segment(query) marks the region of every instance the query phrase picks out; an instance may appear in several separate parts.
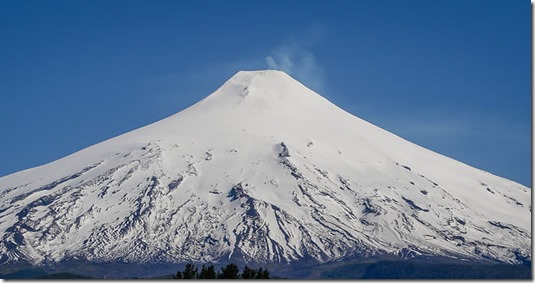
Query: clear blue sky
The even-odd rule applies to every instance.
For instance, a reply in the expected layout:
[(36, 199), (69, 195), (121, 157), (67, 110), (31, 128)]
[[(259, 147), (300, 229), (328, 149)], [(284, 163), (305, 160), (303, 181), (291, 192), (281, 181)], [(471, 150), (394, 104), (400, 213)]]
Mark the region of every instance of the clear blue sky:
[(462, 0), (434, 1), (426, 0), (272, 1), (141, 1), (127, 0), (27, 1), (3, 0), (0, 5), (0, 176), (47, 163), (99, 142), (164, 118), (185, 108), (208, 95), (238, 70), (276, 68), (285, 70), (347, 111), (418, 144), (476, 167), (531, 187), (531, 3), (526, 0)]

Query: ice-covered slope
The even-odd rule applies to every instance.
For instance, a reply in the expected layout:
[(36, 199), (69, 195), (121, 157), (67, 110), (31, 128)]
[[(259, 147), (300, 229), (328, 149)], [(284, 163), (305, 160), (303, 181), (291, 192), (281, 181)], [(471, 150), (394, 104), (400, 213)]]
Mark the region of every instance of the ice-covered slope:
[(238, 73), (212, 94), (189, 108), (163, 120), (98, 144), (46, 165), (0, 178), (0, 250), (2, 263), (25, 259), (37, 264), (75, 258), (101, 262), (207, 262), (237, 257), (256, 262), (294, 262), (302, 259), (326, 261), (385, 253), (407, 256), (426, 254), (517, 263), (531, 259), (531, 190), (519, 184), (474, 168), (416, 145), (347, 113), (281, 71), (253, 71)]

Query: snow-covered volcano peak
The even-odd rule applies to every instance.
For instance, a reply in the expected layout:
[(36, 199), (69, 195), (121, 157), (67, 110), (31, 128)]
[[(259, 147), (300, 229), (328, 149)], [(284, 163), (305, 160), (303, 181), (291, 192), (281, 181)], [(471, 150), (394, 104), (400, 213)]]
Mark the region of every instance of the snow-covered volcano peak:
[(85, 149), (55, 162), (0, 178), (0, 264), (23, 259), (38, 263), (77, 258), (100, 262), (208, 262), (239, 258), (248, 262), (291, 262), (307, 259), (323, 262), (390, 253), (404, 257), (425, 254), (479, 260), (487, 259), (515, 263), (531, 261), (531, 191), (524, 186), (488, 173), (420, 147), (346, 112), (281, 71), (241, 71), (213, 93), (196, 104), (170, 117)]
[(264, 110), (269, 109), (273, 111), (279, 111), (283, 108), (299, 108), (308, 107), (326, 102), (324, 98), (312, 91), (283, 71), (273, 70), (262, 70), (260, 71), (239, 71), (212, 94), (200, 103), (204, 105), (216, 104), (218, 108), (229, 106), (234, 107), (239, 106), (242, 108), (252, 108), (256, 110)]
[(223, 84), (221, 88), (216, 93), (223, 93), (230, 95), (246, 96), (252, 92), (256, 92), (264, 94), (283, 93), (290, 94), (296, 88), (307, 88), (289, 75), (282, 71), (274, 70), (259, 70), (257, 71), (240, 71)]

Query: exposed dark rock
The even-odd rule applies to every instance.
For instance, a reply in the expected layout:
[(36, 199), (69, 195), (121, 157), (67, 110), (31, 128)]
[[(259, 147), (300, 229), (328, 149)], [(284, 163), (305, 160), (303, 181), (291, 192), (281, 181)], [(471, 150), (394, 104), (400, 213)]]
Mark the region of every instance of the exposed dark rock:
[(488, 221), (488, 223), (492, 225), (503, 229), (507, 229), (511, 230), (511, 227), (508, 226), (501, 223), (502, 222), (492, 221)]
[(177, 179), (170, 182), (168, 185), (169, 190), (173, 190), (177, 188), (181, 183), (183, 180), (183, 176), (181, 175), (179, 175)]
[(364, 198), (363, 201), (364, 208), (362, 212), (364, 214), (371, 214), (380, 215), (381, 213), (381, 208), (372, 204), (371, 200), (368, 198)]
[(239, 183), (234, 186), (233, 186), (227, 195), (228, 198), (231, 198), (230, 202), (238, 199), (244, 196), (245, 194), (242, 186), (241, 183)]
[(402, 196), (402, 199), (406, 201), (412, 209), (415, 209), (420, 210), (426, 212), (430, 211), (428, 210), (430, 209), (425, 209), (415, 204), (414, 201), (413, 201)]
[(298, 179), (302, 179), (303, 177), (295, 165), (290, 162), (287, 158), (283, 157), (281, 161), (281, 163), (291, 171), (291, 175), (298, 180)]
[(290, 156), (289, 151), (287, 147), (284, 143), (285, 142), (281, 142), (280, 144), (282, 148), (281, 152), (279, 153), (279, 157), (288, 157)]

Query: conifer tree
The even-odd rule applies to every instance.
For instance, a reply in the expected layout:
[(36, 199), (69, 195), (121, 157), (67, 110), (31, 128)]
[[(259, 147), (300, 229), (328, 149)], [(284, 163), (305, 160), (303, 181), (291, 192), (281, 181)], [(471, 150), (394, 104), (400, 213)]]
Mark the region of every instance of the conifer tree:
[(270, 277), (269, 271), (266, 268), (265, 270), (261, 268), (259, 268), (256, 274), (255, 280), (256, 279), (269, 279)]
[(172, 279), (241, 279), (269, 279), (270, 277), (269, 270), (260, 268), (258, 270), (249, 268), (248, 266), (245, 266), (243, 271), (240, 275), (240, 270), (236, 264), (229, 264), (221, 269), (221, 272), (216, 272), (216, 271), (213, 265), (208, 266), (202, 265), (201, 271), (199, 273), (197, 267), (190, 263), (185, 265), (185, 269), (181, 272), (179, 270), (177, 273), (172, 275)]
[(247, 266), (245, 266), (243, 271), (241, 275), (242, 278), (245, 279), (255, 279), (258, 271), (250, 268)]
[(201, 269), (201, 271), (197, 278), (200, 279), (216, 279), (217, 277), (217, 275), (213, 265), (206, 267), (203, 265)]
[(183, 273), (179, 271), (176, 273), (177, 274), (172, 276), (174, 280), (175, 279), (181, 279), (183, 278), (182, 274)]
[(228, 264), (228, 265), (224, 267), (221, 269), (221, 273), (219, 274), (218, 278), (223, 279), (239, 279), (239, 269), (236, 264)]
[(261, 279), (270, 279), (270, 274), (268, 270), (267, 269), (263, 270), (260, 280)]
[(185, 269), (182, 273), (182, 278), (185, 279), (193, 279), (197, 278), (197, 268), (192, 264), (186, 264)]

